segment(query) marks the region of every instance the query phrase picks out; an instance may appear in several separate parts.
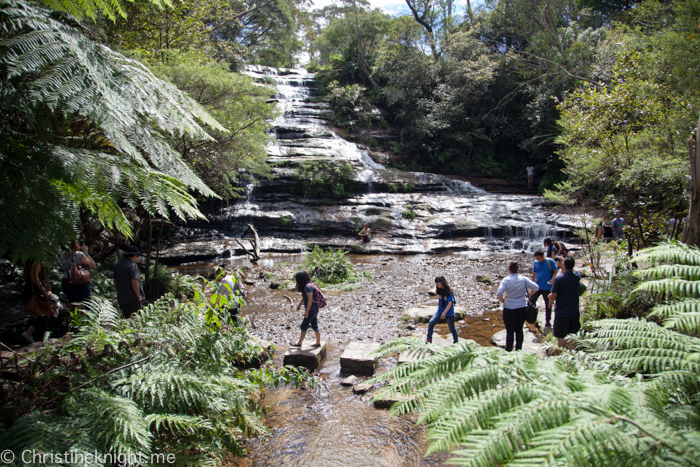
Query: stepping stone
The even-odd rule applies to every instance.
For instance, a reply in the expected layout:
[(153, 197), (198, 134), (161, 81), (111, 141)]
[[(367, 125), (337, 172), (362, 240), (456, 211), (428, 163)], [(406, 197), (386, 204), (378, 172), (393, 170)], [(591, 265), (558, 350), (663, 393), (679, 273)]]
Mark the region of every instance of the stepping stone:
[(342, 386), (347, 387), (353, 386), (356, 382), (357, 381), (357, 377), (353, 375), (352, 375), (342, 380), (338, 383)]
[(353, 392), (356, 394), (363, 394), (367, 392), (372, 389), (373, 385), (368, 383), (361, 383), (353, 385)]
[(238, 368), (243, 369), (258, 368), (273, 356), (274, 354), (272, 343), (268, 341), (254, 337), (250, 342), (250, 344), (258, 347), (257, 354), (248, 362), (234, 365)]
[(376, 368), (378, 357), (368, 355), (379, 348), (381, 344), (374, 343), (350, 342), (340, 358), (341, 373), (345, 374), (364, 375), (373, 375)]
[(326, 356), (326, 342), (321, 342), (321, 346), (317, 347), (312, 347), (311, 344), (303, 343), (303, 347), (290, 347), (284, 354), (283, 361), (283, 365), (287, 365), (307, 368), (309, 371), (313, 371), (318, 368), (322, 359)]
[[(411, 321), (415, 323), (428, 323), (437, 310), (437, 304), (432, 305), (423, 305), (405, 310), (401, 318), (404, 321)], [(459, 306), (455, 306), (455, 320), (458, 321), (463, 319), (467, 312), (466, 308)], [(447, 321), (441, 320), (442, 324)]]
[(375, 408), (380, 409), (390, 409), (395, 403), (405, 401), (409, 398), (400, 394), (396, 394), (396, 395), (392, 397), (388, 396), (381, 398), (376, 398), (378, 397), (373, 398), (373, 404)]
[[(528, 353), (540, 356), (545, 356), (544, 346), (538, 342), (538, 337), (535, 333), (531, 332), (526, 328), (524, 331), (524, 337), (522, 351)], [(505, 349), (506, 335), (506, 329), (498, 332), (491, 337), (491, 342), (494, 345)]]

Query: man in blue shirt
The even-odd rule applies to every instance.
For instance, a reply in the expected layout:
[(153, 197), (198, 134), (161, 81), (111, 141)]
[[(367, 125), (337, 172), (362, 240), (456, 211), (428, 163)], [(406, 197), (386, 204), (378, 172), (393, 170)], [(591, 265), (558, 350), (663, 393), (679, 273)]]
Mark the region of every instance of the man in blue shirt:
[(551, 307), (549, 299), (553, 281), (558, 269), (558, 267), (552, 259), (546, 258), (543, 251), (538, 250), (534, 254), (535, 260), (533, 266), (532, 280), (539, 286), (539, 290), (530, 296), (530, 300), (536, 307), (538, 298), (541, 295), (544, 299), (546, 316), (545, 327), (551, 327)]
[(550, 296), (550, 300), (555, 302), (554, 311), (554, 319), (553, 334), (558, 340), (559, 347), (564, 348), (567, 346), (565, 338), (567, 335), (577, 333), (580, 329), (579, 292), (579, 283), (581, 279), (579, 272), (572, 271), (576, 262), (573, 257), (566, 257), (563, 262), (563, 272), (555, 278)]
[(624, 236), (623, 227), (625, 224), (624, 218), (621, 218), (621, 214), (618, 210), (615, 213), (615, 219), (612, 220), (611, 225), (612, 230), (614, 239), (616, 241), (620, 240), (624, 240)]

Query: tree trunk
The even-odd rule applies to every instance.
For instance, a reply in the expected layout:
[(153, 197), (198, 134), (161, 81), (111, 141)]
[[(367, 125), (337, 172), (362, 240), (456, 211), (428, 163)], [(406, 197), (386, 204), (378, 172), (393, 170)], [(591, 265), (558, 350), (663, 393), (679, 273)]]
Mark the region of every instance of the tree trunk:
[(359, 22), (357, 12), (356, 2), (357, 1), (353, 0), (354, 11), (355, 15), (356, 25), (356, 35), (357, 43), (360, 65), (363, 72), (371, 83), (373, 87), (377, 88), (378, 86), (375, 80), (371, 75), (367, 66), (359, 29)]
[(700, 246), (700, 155), (700, 119), (696, 132), (688, 141), (691, 177), (691, 190), (689, 214), (685, 224), (682, 240), (686, 244), (691, 245)]
[(467, 0), (467, 15), (469, 19), (470, 23), (473, 23), (473, 14), (470, 1), (471, 0)]

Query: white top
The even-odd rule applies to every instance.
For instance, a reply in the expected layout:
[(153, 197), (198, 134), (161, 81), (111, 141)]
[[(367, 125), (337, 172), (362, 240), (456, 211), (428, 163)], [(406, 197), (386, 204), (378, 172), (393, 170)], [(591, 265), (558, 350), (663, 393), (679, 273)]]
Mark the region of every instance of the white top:
[(497, 291), (497, 298), (506, 298), (503, 304), (503, 308), (512, 309), (522, 308), (527, 306), (526, 292), (526, 286), (529, 291), (538, 291), (539, 287), (536, 283), (526, 277), (519, 274), (511, 274), (503, 279)]
[(534, 174), (534, 167), (532, 166), (528, 166), (526, 170), (527, 170), (527, 175), (529, 176), (533, 176)]
[(221, 284), (218, 295), (229, 297), (228, 296), (235, 291), (234, 282), (231, 275), (227, 275), (221, 280)]

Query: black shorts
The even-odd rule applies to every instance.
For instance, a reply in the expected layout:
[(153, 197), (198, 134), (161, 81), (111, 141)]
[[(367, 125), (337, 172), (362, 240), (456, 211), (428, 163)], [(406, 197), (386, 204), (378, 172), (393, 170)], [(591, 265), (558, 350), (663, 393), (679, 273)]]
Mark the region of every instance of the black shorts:
[(576, 314), (571, 316), (564, 317), (560, 317), (555, 315), (553, 329), (553, 333), (554, 337), (559, 338), (564, 338), (568, 335), (577, 333), (581, 329), (580, 320), (580, 314)]

